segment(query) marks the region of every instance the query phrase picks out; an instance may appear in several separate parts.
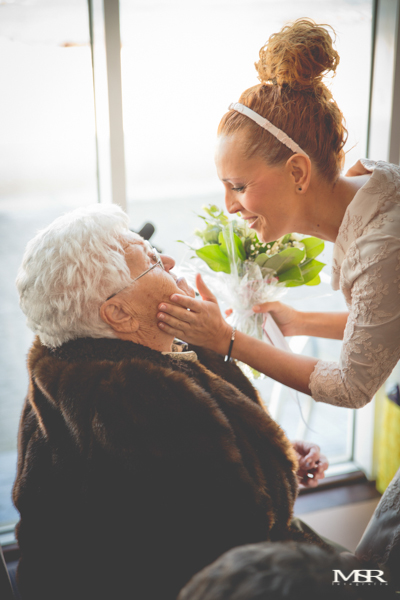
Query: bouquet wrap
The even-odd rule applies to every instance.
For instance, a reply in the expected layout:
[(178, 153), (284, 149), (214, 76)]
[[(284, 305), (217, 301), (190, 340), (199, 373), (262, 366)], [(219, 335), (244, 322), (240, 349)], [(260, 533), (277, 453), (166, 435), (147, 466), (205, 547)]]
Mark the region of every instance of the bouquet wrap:
[[(266, 302), (280, 300), (289, 289), (303, 285), (314, 286), (321, 282), (319, 274), (325, 263), (315, 260), (324, 248), (324, 241), (314, 237), (304, 237), (297, 234), (287, 234), (278, 240), (267, 243), (260, 242), (255, 232), (249, 228), (246, 222), (239, 219), (229, 220), (219, 208), (213, 205), (203, 208), (207, 216), (199, 215), (205, 222), (207, 228), (194, 232), (203, 242), (202, 247), (190, 247), (195, 253), (194, 262), (184, 267), (189, 280), (195, 272), (200, 272), (206, 284), (223, 304), (232, 311), (228, 319), (229, 323), (243, 333), (272, 344), (290, 352), (290, 347), (271, 316), (267, 314), (253, 312), (253, 307)], [(249, 377), (260, 377), (259, 373), (247, 366), (241, 365)]]

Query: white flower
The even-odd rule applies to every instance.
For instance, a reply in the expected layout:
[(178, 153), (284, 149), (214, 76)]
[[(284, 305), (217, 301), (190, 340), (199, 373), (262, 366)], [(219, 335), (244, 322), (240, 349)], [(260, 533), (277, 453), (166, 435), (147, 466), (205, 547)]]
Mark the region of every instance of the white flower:
[(290, 238), (292, 242), (293, 241), (299, 242), (301, 241), (303, 236), (300, 234), (296, 233), (292, 233)]
[(301, 250), (305, 250), (305, 248), (304, 244), (298, 241), (294, 241), (293, 243), (293, 247), (299, 248)]

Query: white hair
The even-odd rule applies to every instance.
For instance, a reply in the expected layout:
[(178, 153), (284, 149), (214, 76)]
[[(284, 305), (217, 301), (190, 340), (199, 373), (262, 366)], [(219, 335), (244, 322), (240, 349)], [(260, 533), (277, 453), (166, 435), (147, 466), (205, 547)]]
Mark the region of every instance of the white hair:
[(100, 307), (108, 297), (129, 284), (131, 277), (129, 269), (126, 263), (121, 243), (123, 237), (135, 235), (128, 231), (128, 216), (119, 206), (95, 204), (72, 211), (58, 218), (40, 232), (28, 243), (18, 275), (16, 283), (20, 297), (20, 305), (27, 318), (27, 324), (40, 338), (42, 344), (51, 347), (57, 347), (69, 340), (81, 337), (112, 338), (116, 337), (111, 327), (100, 319)]

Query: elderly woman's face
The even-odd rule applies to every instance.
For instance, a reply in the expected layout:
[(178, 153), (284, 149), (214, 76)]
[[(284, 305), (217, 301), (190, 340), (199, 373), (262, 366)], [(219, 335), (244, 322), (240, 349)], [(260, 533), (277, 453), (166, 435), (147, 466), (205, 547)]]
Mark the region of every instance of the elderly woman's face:
[(158, 265), (147, 272), (155, 263), (154, 252), (150, 244), (135, 234), (128, 234), (122, 243), (125, 254), (125, 259), (130, 271), (133, 280), (139, 277), (120, 292), (125, 302), (130, 303), (137, 309), (145, 307), (147, 314), (153, 311), (156, 315), (158, 303), (168, 300), (173, 293), (183, 294), (194, 297), (196, 292), (189, 286), (184, 278), (178, 278), (171, 271), (175, 265), (174, 259), (166, 255), (161, 255), (161, 260), (165, 269)]

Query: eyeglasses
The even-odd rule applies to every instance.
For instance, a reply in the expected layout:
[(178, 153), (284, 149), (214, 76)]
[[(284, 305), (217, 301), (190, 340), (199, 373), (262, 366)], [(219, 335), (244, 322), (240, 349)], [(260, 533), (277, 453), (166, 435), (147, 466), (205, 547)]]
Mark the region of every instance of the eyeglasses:
[(128, 285), (116, 292), (109, 296), (106, 301), (107, 301), (128, 287), (132, 283), (136, 281), (145, 275), (153, 269), (159, 265), (165, 272), (165, 268), (160, 255), (158, 251), (147, 242), (147, 246), (150, 248), (153, 258), (156, 262), (150, 267), (141, 274), (135, 278), (130, 281)]
[(165, 272), (165, 268), (160, 255), (158, 251), (153, 247), (149, 244), (148, 245), (150, 248), (153, 255), (153, 260), (157, 261), (149, 268), (140, 275), (134, 279), (133, 278), (132, 282), (136, 281), (142, 277), (157, 266), (160, 266)]

